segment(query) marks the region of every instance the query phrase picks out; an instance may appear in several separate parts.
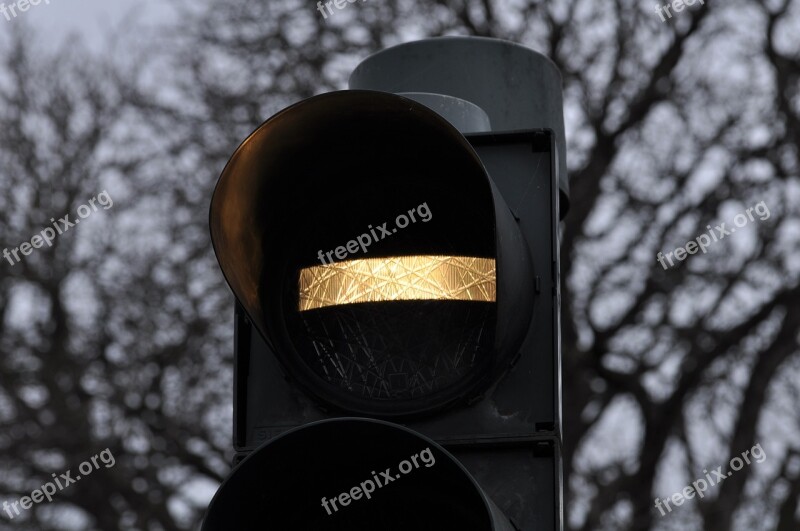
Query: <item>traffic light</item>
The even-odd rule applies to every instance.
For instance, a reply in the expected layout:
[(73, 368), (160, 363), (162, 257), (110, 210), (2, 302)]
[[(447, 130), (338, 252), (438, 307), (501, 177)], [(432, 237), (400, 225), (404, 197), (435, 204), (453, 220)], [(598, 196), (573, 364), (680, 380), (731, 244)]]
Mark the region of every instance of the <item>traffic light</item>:
[[(234, 440), (238, 464), (212, 501), (202, 529), (562, 529), (558, 238), (559, 213), (567, 204), (560, 80), (556, 67), (537, 53), (514, 44), (489, 39), (447, 38), (410, 43), (380, 52), (364, 61), (351, 76), (351, 90), (327, 93), (300, 102), (271, 117), (241, 144), (223, 171), (211, 200), (210, 225), (215, 254), (236, 298)], [(365, 477), (375, 484), (367, 498)], [(424, 466), (423, 451), (436, 465)]]
[(368, 530), (484, 530), (511, 531), (515, 529), (459, 462), (435, 442), (399, 425), (370, 419), (345, 418), (320, 421), (283, 434), (246, 458), (223, 485), (211, 505), (203, 529)]

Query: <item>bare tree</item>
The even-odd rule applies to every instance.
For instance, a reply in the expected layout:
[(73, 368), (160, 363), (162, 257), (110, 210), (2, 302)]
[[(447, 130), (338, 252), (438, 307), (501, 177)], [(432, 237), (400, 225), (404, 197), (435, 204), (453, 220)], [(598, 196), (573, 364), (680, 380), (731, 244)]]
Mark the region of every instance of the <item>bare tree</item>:
[[(214, 6), (188, 27), (190, 44), (180, 61), (192, 65), (193, 75), (175, 74), (201, 93), (209, 115), (241, 116), (251, 127), (289, 102), (332, 88), (344, 88), (345, 75), (357, 59), (384, 47), (414, 37), (460, 34), (496, 37), (522, 42), (552, 57), (564, 74), (572, 193), (571, 208), (563, 228), (565, 429), (570, 529), (732, 528), (771, 528), (770, 514), (791, 528), (797, 499), (778, 492), (784, 480), (797, 484), (792, 442), (796, 426), (783, 437), (768, 437), (770, 422), (791, 423), (797, 415), (779, 416), (773, 410), (795, 391), (788, 376), (797, 364), (793, 306), (797, 301), (796, 226), (797, 93), (797, 45), (798, 3), (708, 2), (664, 17), (634, 1), (618, 0), (609, 4), (585, 1), (517, 2), (457, 1), (358, 4), (324, 18), (299, 1), (257, 7), (246, 1)], [(769, 464), (743, 468), (702, 500), (661, 517), (652, 501), (693, 480), (759, 442), (768, 448)], [(700, 235), (762, 201), (769, 219), (756, 218), (738, 233), (708, 249), (665, 268), (655, 259)], [(237, 82), (220, 89), (207, 79), (214, 64), (237, 65)], [(767, 498), (754, 493), (771, 489)]]
[[(187, 2), (178, 26), (129, 68), (119, 53), (104, 61), (33, 60), (19, 37), (3, 67), (12, 81), (1, 86), (0, 178), (7, 189), (0, 217), (6, 242), (24, 242), (49, 220), (107, 188), (116, 205), (91, 226), (82, 226), (2, 272), (3, 325), (0, 394), (1, 449), (12, 474), (0, 484), (6, 496), (35, 488), (53, 467), (42, 455), (60, 455), (64, 470), (109, 446), (119, 463), (58, 495), (91, 515), (88, 526), (104, 529), (176, 529), (194, 526), (203, 508), (192, 492), (225, 476), (230, 432), (230, 297), (216, 269), (206, 235), (207, 204), (215, 180), (235, 146), (266, 117), (301, 98), (345, 86), (346, 75), (361, 58), (388, 45), (420, 37), (459, 34), (496, 37), (523, 43), (552, 57), (564, 75), (572, 198), (562, 229), (564, 424), (569, 529), (704, 529), (708, 530), (795, 529), (800, 490), (798, 311), (798, 209), (800, 2), (788, 0), (697, 3), (666, 18), (636, 1), (411, 0), (358, 2), (325, 18), (308, 2)], [(759, 443), (768, 458), (742, 468), (698, 497), (661, 515), (653, 499), (668, 497)], [(713, 232), (708, 248), (678, 259), (674, 249)], [(38, 508), (30, 512), (32, 528), (47, 528), (59, 516)], [(755, 215), (740, 227), (731, 221), (748, 210)], [(738, 229), (719, 240), (719, 224)]]
[[(48, 56), (33, 53), (35, 37), (17, 23), (3, 55), (0, 102), (0, 178), (4, 191), (0, 198), (3, 245), (13, 249), (3, 263), (0, 290), (3, 312), (0, 337), (0, 441), (2, 469), (0, 493), (11, 504), (52, 479), (51, 474), (70, 471), (74, 480), (79, 465), (107, 448), (115, 458), (112, 466), (100, 466), (91, 477), (64, 486), (52, 503), (2, 514), (4, 525), (33, 529), (62, 529), (67, 522), (86, 529), (186, 529), (201, 509), (190, 489), (204, 479), (213, 486), (223, 478), (230, 458), (225, 430), (230, 421), (230, 334), (216, 317), (232, 309), (213, 266), (203, 221), (183, 206), (182, 190), (153, 163), (161, 149), (151, 141), (126, 99), (126, 84), (136, 75), (84, 52), (80, 57), (67, 51)], [(103, 194), (103, 206), (82, 219), (83, 208)], [(40, 234), (49, 227), (53, 246), (43, 245)], [(37, 237), (40, 248), (31, 250), (20, 245)]]

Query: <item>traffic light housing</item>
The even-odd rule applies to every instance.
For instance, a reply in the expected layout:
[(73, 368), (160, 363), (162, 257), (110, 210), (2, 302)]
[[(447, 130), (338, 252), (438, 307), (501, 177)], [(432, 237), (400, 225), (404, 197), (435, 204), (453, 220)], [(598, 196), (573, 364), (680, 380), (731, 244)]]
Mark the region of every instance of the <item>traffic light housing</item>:
[(285, 433), (250, 454), (222, 485), (211, 504), (203, 529), (234, 529), (238, 531), (261, 529), (302, 530), (363, 530), (402, 531), (412, 530), (515, 531), (513, 527), (458, 460), (433, 441), (399, 425), (370, 419), (341, 418), (317, 422)]
[[(423, 105), (389, 93), (351, 90), (320, 95), (296, 104), (266, 122), (244, 142), (221, 175), (211, 205), (211, 235), (224, 275), (251, 320), (281, 361), (285, 374), (321, 406), (334, 408), (341, 414), (360, 414), (385, 418), (406, 417), (434, 411), (479, 394), (508, 368), (523, 338), (533, 309), (533, 275), (530, 254), (514, 218), (493, 185), (475, 151), (453, 126)], [(351, 241), (346, 260), (337, 260), (329, 249), (342, 248)]]
[[(278, 449), (279, 434), (304, 432), (302, 426), (355, 415), (390, 420), (430, 438), (466, 467), (484, 497), (496, 503), (491, 530), (510, 522), (519, 529), (561, 529), (559, 292), (557, 230), (560, 206), (566, 205), (566, 188), (561, 176), (559, 132), (546, 128), (461, 132), (420, 96), (409, 99), (386, 92), (351, 90), (321, 95), (288, 108), (266, 122), (241, 145), (221, 175), (211, 206), (212, 240), (222, 269), (236, 297), (234, 446), (241, 463), (231, 477), (244, 477), (271, 460), (252, 460), (257, 453), (287, 463), (298, 457)], [(335, 423), (327, 426), (328, 439), (292, 435), (304, 449), (334, 443)], [(204, 530), (222, 514), (231, 514), (231, 505), (213, 503)], [(233, 491), (235, 500), (254, 484), (243, 479), (220, 490)], [(372, 240), (369, 246), (346, 246), (363, 235)], [(425, 213), (410, 221), (411, 208), (425, 205)], [(444, 47), (454, 50), (466, 43), (450, 40)], [(390, 87), (396, 92), (413, 92), (404, 87)], [(361, 78), (369, 78), (369, 68), (361, 69)], [(394, 223), (405, 215), (408, 224)]]

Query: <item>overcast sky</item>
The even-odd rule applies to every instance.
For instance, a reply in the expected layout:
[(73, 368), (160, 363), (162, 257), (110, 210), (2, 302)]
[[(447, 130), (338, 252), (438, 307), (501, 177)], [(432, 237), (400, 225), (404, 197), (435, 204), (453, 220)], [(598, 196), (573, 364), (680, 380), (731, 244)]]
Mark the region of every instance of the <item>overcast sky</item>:
[[(9, 20), (0, 15), (0, 33), (4, 31), (18, 20), (24, 19), (39, 35), (47, 44), (55, 46), (61, 43), (64, 37), (71, 32), (75, 32), (83, 36), (86, 43), (94, 49), (100, 48), (106, 35), (125, 21), (134, 19), (149, 24), (156, 24), (169, 18), (171, 11), (165, 0), (49, 0), (49, 5), (43, 0), (39, 5), (30, 7), (25, 13), (17, 11), (17, 17)], [(20, 0), (1, 0), (7, 7), (15, 4)]]

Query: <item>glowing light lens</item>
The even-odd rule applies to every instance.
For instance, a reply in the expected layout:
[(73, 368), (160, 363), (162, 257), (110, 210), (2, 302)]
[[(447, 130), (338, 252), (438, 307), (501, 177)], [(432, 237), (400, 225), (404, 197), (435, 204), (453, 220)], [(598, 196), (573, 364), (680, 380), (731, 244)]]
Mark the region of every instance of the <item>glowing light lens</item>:
[(361, 259), (305, 268), (300, 271), (299, 284), (299, 312), (331, 306), (370, 302), (420, 300), (454, 300), (494, 302), (496, 298), (496, 265), (494, 259), (473, 257), (427, 255)]

